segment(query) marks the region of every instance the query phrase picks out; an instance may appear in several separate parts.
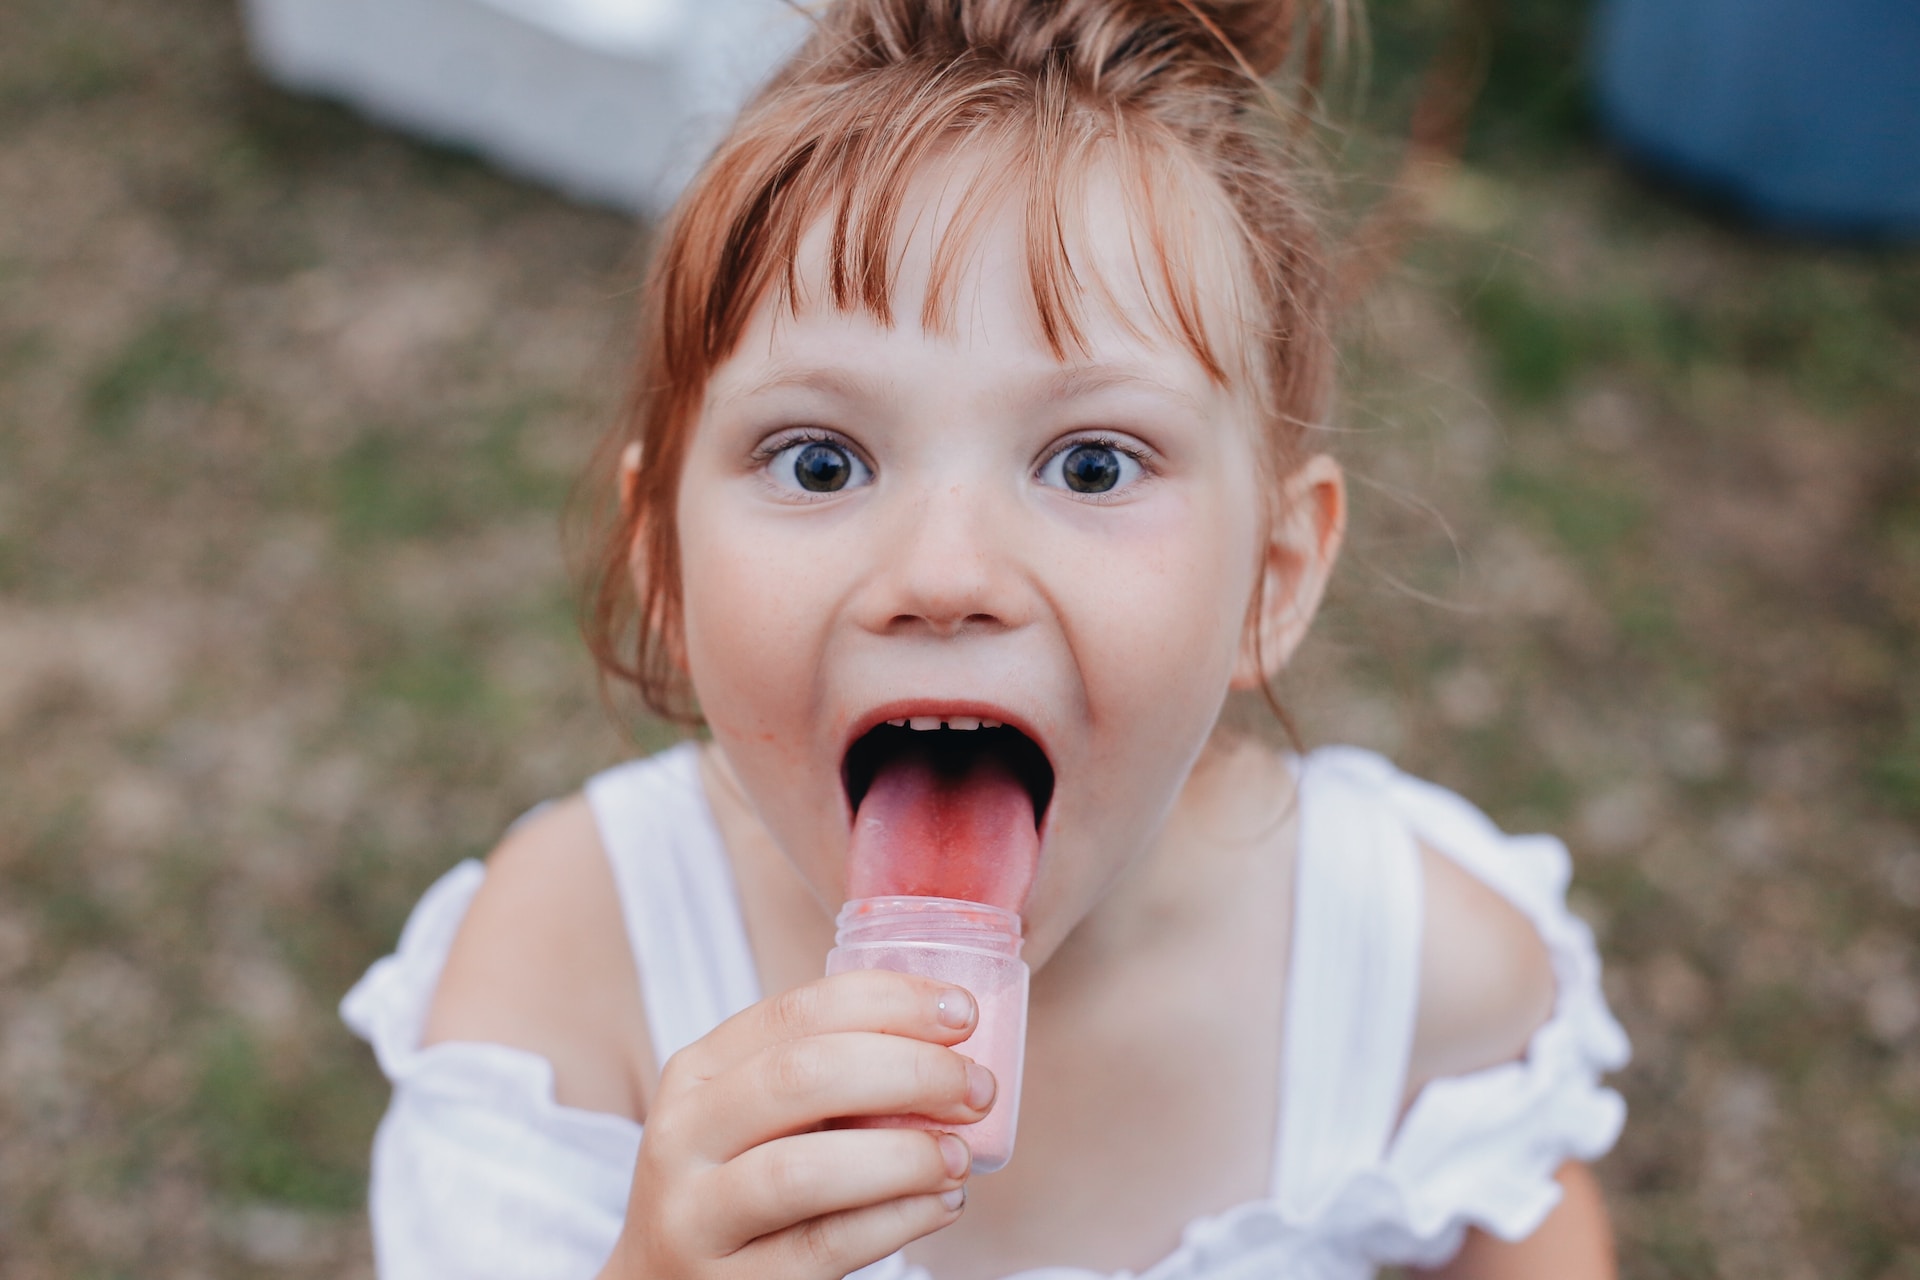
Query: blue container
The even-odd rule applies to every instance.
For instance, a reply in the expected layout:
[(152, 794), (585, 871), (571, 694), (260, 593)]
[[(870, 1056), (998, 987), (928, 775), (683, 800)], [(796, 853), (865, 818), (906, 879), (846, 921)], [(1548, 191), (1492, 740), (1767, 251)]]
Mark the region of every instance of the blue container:
[(1676, 180), (1727, 202), (1762, 224), (1826, 235), (1891, 237), (1920, 236), (1920, 0), (1603, 0), (1595, 31), (1597, 105), (1603, 127), (1627, 152)]

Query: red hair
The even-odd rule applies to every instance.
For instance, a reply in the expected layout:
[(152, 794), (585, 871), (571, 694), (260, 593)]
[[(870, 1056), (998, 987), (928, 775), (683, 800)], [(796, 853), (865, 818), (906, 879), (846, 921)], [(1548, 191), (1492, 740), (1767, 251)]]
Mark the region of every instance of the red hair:
[[(797, 254), (803, 235), (823, 223), (829, 229), (826, 280), (832, 305), (891, 323), (895, 236), (909, 184), (931, 161), (983, 146), (1012, 163), (981, 165), (935, 253), (920, 323), (943, 328), (968, 234), (1008, 195), (1023, 195), (1029, 275), (1041, 334), (1061, 359), (1080, 346), (1083, 285), (1069, 249), (1078, 193), (1094, 164), (1117, 163), (1151, 245), (1156, 320), (1223, 384), (1233, 371), (1248, 377), (1268, 424), (1266, 454), (1280, 472), (1298, 455), (1301, 432), (1324, 413), (1332, 354), (1325, 318), (1328, 283), (1304, 179), (1261, 78), (1290, 64), (1309, 80), (1318, 69), (1321, 23), (1297, 18), (1291, 0), (830, 0), (809, 41), (752, 101), (665, 222), (645, 281), (637, 365), (627, 414), (606, 437), (590, 476), (583, 630), (603, 673), (632, 682), (655, 713), (684, 723), (695, 718), (676, 654), (681, 590), (675, 507), (685, 451), (708, 382), (760, 305), (798, 306)], [(1196, 256), (1205, 247), (1172, 216), (1199, 208), (1234, 243), (1245, 333), (1223, 344), (1207, 332)], [(622, 459), (637, 443), (640, 467), (623, 490)]]

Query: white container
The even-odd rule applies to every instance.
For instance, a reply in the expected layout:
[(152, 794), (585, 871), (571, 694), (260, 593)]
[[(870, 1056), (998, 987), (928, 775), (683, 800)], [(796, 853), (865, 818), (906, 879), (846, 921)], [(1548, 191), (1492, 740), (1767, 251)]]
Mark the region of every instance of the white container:
[(809, 21), (783, 0), (245, 0), (248, 32), (258, 63), (286, 88), (341, 99), (372, 117), (433, 140), (474, 150), (509, 171), (558, 187), (576, 198), (649, 215), (664, 213), (752, 91), (807, 34)]

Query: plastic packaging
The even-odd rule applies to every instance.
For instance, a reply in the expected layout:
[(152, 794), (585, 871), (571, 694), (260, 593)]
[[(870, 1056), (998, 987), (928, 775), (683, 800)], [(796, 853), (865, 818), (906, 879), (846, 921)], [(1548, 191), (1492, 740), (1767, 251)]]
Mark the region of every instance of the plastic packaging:
[(921, 897), (883, 897), (848, 900), (837, 918), (836, 946), (827, 958), (828, 975), (863, 969), (882, 969), (925, 976), (964, 988), (975, 998), (979, 1019), (973, 1034), (953, 1048), (992, 1071), (998, 1087), (992, 1109), (980, 1123), (954, 1126), (915, 1116), (865, 1118), (852, 1123), (867, 1126), (904, 1126), (954, 1131), (970, 1145), (974, 1173), (989, 1173), (1004, 1167), (1011, 1155), (1016, 1134), (1026, 1031), (1029, 967), (1019, 957), (1022, 940), (1019, 914), (989, 905), (952, 899)]

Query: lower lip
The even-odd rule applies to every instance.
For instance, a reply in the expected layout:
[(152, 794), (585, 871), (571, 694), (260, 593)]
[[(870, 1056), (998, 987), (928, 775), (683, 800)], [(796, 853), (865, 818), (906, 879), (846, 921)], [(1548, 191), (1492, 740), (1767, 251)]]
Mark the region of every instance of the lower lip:
[[(956, 1126), (917, 1116), (862, 1117), (848, 1121), (849, 1127), (907, 1127), (954, 1132), (969, 1144), (972, 1173), (990, 1173), (1001, 1169), (1011, 1157), (1016, 1135), (1027, 1016), (1029, 969), (1019, 958), (1018, 916), (956, 899), (856, 899), (841, 912), (839, 942), (827, 959), (828, 975), (863, 969), (880, 969), (913, 974), (964, 987), (975, 999), (979, 1018), (973, 1034), (952, 1048), (992, 1071), (997, 1087), (992, 1110), (978, 1123)], [(961, 916), (976, 922), (990, 914), (992, 919), (1011, 918), (1013, 932), (969, 927), (955, 931), (941, 923)]]

